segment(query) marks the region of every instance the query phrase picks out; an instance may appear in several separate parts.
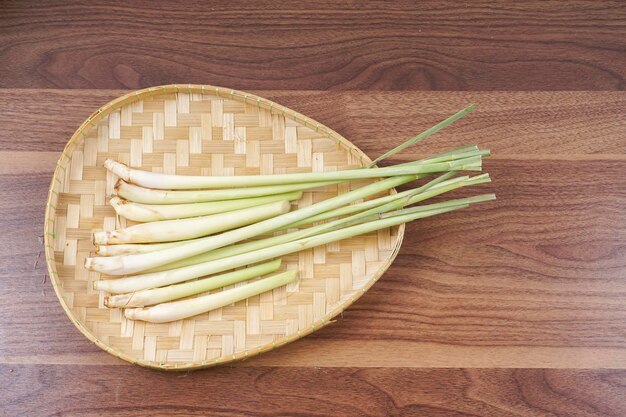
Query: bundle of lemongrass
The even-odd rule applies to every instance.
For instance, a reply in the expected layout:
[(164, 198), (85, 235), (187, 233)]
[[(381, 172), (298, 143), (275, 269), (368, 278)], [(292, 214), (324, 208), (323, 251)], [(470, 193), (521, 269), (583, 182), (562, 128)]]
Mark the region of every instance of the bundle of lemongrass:
[[(87, 269), (110, 275), (128, 275), (120, 278), (95, 281), (95, 289), (108, 292), (105, 303), (108, 307), (125, 308), (126, 318), (154, 322), (166, 322), (181, 319), (219, 308), (295, 281), (298, 271), (288, 271), (215, 293), (197, 295), (276, 272), (280, 267), (280, 256), (419, 219), (463, 208), (473, 203), (495, 199), (493, 193), (425, 205), (414, 204), (458, 188), (490, 181), (488, 174), (454, 177), (459, 171), (481, 171), (483, 157), (490, 154), (474, 145), (462, 147), (424, 159), (377, 169), (374, 164), (421, 140), (470, 112), (470, 106), (378, 158), (367, 168), (330, 172), (248, 176), (187, 176), (162, 174), (136, 170), (111, 160), (105, 161), (105, 167), (120, 178), (115, 188), (117, 195), (109, 200), (117, 214), (140, 224), (113, 231), (97, 231), (93, 234), (97, 257), (88, 258), (84, 264)], [(348, 181), (378, 178), (382, 179), (340, 195), (291, 212), (291, 202), (301, 198), (302, 191)], [(421, 186), (398, 193), (356, 203), (371, 196), (428, 176), (436, 176)], [(250, 241), (246, 240), (285, 229), (292, 230), (275, 236)]]

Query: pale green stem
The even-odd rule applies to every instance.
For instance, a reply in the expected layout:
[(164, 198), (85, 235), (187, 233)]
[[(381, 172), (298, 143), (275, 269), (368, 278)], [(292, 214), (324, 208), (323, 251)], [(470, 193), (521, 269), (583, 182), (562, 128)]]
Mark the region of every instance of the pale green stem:
[(288, 284), (294, 282), (297, 278), (298, 274), (296, 270), (291, 270), (238, 287), (229, 289), (216, 293), (189, 299), (160, 304), (154, 307), (126, 309), (124, 313), (127, 319), (145, 321), (155, 323), (164, 323), (187, 318), (229, 305), (263, 293)]
[(280, 201), (234, 211), (190, 218), (143, 223), (111, 231), (97, 231), (93, 233), (94, 244), (144, 243), (179, 241), (186, 240), (234, 229), (280, 215), (289, 212), (291, 205), (287, 200)]
[(115, 210), (117, 214), (127, 219), (138, 222), (148, 222), (179, 219), (229, 212), (246, 208), (283, 200), (290, 201), (298, 200), (302, 195), (302, 191), (294, 191), (294, 192), (270, 195), (262, 197), (248, 198), (232, 200), (183, 204), (143, 204), (128, 201), (115, 196), (110, 199), (110, 204)]
[(221, 288), (274, 272), (279, 269), (281, 262), (280, 258), (276, 260), (227, 273), (185, 283), (124, 294), (109, 296), (105, 297), (105, 306), (113, 308), (140, 307), (157, 304), (195, 295), (204, 292), (219, 288)]
[(233, 230), (195, 240), (175, 247), (148, 253), (124, 256), (98, 257), (87, 258), (85, 264), (86, 269), (112, 275), (124, 275), (142, 271), (192, 256), (260, 235), (272, 232), (281, 227), (320, 213), (337, 208), (363, 198), (414, 180), (416, 175), (405, 175), (389, 178), (376, 182), (298, 210)]
[(466, 206), (455, 206), (450, 208), (400, 215), (356, 225), (290, 242), (242, 254), (167, 271), (151, 273), (115, 279), (95, 281), (95, 289), (116, 293), (126, 293), (173, 284), (251, 264), (319, 246), (328, 243), (364, 234), (377, 230), (395, 226), (420, 218), (432, 216), (465, 207)]
[[(203, 253), (155, 268), (150, 268), (150, 272), (167, 270), (243, 253), (313, 235), (342, 225), (347, 221), (355, 221), (354, 216), (345, 219), (341, 219), (293, 232), (258, 240), (236, 244)], [(434, 190), (422, 199), (419, 194), (414, 195), (416, 190), (409, 190), (390, 196), (393, 199), (386, 199), (381, 203), (387, 203), (408, 196), (412, 196), (404, 205), (410, 205), (463, 186), (469, 181), (473, 184), (489, 181), (488, 175), (484, 174), (472, 178), (462, 177), (453, 179), (436, 185), (427, 190)], [(99, 247), (97, 254), (104, 256), (118, 254), (117, 247), (121, 248), (120, 254), (144, 253), (178, 246), (186, 242), (177, 242), (173, 244), (129, 245), (116, 245)], [(316, 216), (312, 216), (307, 221), (299, 222), (301, 226), (320, 220)], [(362, 209), (354, 211), (340, 213), (331, 217), (365, 211)], [(383, 204), (374, 204), (364, 208), (369, 209), (381, 206)], [(430, 210), (431, 206), (421, 206), (426, 210)], [(453, 186), (457, 182), (461, 183), (457, 186)], [(478, 182), (473, 178), (480, 178)], [(435, 192), (438, 189), (442, 192)], [(440, 186), (445, 188), (435, 188)]]
[(164, 205), (209, 202), (222, 202), (225, 200), (234, 200), (256, 198), (323, 187), (340, 183), (341, 181), (330, 181), (268, 186), (228, 189), (206, 190), (179, 190), (171, 191), (167, 190), (146, 188), (132, 184), (119, 179), (115, 187), (117, 195), (129, 201), (146, 204), (166, 204)]
[[(374, 169), (358, 169), (309, 173), (276, 174), (271, 175), (219, 176), (185, 176), (165, 174), (131, 169), (124, 165), (108, 159), (105, 165), (124, 180), (143, 187), (172, 190), (210, 188), (274, 186), (284, 186), (288, 184), (295, 184), (300, 185), (308, 182), (331, 181), (339, 181), (387, 177), (402, 175), (443, 172), (455, 169), (462, 170), (480, 159), (464, 158), (444, 163), (430, 163), (426, 161), (419, 161), (398, 167), (392, 166)], [(297, 188), (252, 195), (244, 195), (232, 197), (219, 196), (218, 200), (249, 197), (300, 190), (303, 188)], [(216, 194), (217, 190), (210, 190)]]
[[(278, 230), (294, 228), (332, 218), (351, 214), (372, 208), (398, 199), (410, 194), (418, 192), (423, 192), (431, 188), (445, 184), (449, 178), (456, 174), (459, 171), (450, 171), (429, 182), (416, 190), (409, 190), (356, 204), (345, 206), (319, 214), (286, 226)], [(454, 179), (449, 181), (454, 182), (469, 178), (467, 176), (462, 178)]]
[(427, 208), (429, 210), (435, 210), (453, 207), (456, 206), (468, 206), (472, 204), (494, 200), (496, 199), (495, 194), (485, 194), (476, 196), (446, 201), (446, 202), (437, 203), (424, 206), (418, 206), (381, 214), (382, 219), (383, 218), (422, 212)]

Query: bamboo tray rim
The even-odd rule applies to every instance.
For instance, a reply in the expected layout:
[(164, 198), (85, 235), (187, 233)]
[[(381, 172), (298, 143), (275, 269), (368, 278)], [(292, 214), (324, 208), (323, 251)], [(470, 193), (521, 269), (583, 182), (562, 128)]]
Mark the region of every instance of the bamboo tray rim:
[(102, 341), (76, 317), (63, 296), (54, 258), (54, 228), (55, 218), (50, 216), (56, 210), (55, 203), (58, 198), (58, 193), (55, 189), (61, 184), (60, 175), (64, 175), (67, 168), (63, 165), (71, 161), (71, 153), (85, 138), (85, 133), (113, 111), (138, 100), (160, 94), (187, 93), (214, 94), (219, 97), (255, 105), (271, 112), (277, 112), (324, 135), (329, 139), (340, 143), (364, 165), (372, 162), (368, 156), (351, 142), (338, 133), (324, 125), (298, 112), (272, 101), (253, 94), (227, 88), (209, 85), (189, 84), (171, 84), (151, 87), (133, 91), (110, 101), (91, 114), (78, 128), (73, 134), (58, 159), (50, 185), (46, 205), (44, 227), (44, 243), (47, 268), (54, 291), (63, 309), (70, 320), (85, 337), (97, 346), (112, 355), (130, 363), (154, 369), (180, 371), (204, 368), (247, 358), (279, 347), (301, 338), (331, 323), (333, 318), (342, 312), (362, 296), (381, 277), (396, 258), (403, 240), (405, 229), (405, 224), (399, 225), (394, 247), (384, 262), (361, 289), (331, 310), (307, 328), (273, 342), (212, 360), (182, 362), (154, 361), (137, 358), (123, 352)]

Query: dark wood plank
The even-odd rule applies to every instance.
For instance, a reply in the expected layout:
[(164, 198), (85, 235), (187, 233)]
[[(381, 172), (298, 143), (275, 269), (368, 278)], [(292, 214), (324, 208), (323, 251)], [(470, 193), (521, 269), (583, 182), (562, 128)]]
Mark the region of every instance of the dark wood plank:
[[(621, 92), (362, 92), (251, 91), (298, 111), (324, 124), (348, 138), (373, 158), (473, 102), (477, 104), (477, 111), (415, 147), (407, 149), (400, 155), (405, 160), (425, 152), (434, 152), (468, 143), (479, 143), (482, 147), (491, 149), (496, 155), (517, 156), (530, 155), (535, 158), (549, 158), (557, 156), (588, 154), (623, 154), (626, 147), (626, 95)], [(45, 90), (0, 89), (0, 151), (61, 151), (75, 130), (88, 116), (110, 100), (129, 92), (122, 90)]]
[(87, 417), (108, 414), (127, 417), (144, 415), (215, 416), (263, 415), (316, 416), (461, 416), (504, 417), (517, 416), (620, 417), (626, 414), (626, 407), (622, 399), (626, 383), (626, 371), (607, 370), (478, 370), (436, 369), (429, 370), (325, 368), (221, 368), (185, 374), (175, 374), (151, 371), (133, 367), (88, 366), (0, 366), (4, 389), (0, 393), (0, 414), (37, 416), (66, 415)]
[(488, 1), (464, 2), (433, 0), (429, 1), (361, 2), (291, 2), (285, 4), (269, 1), (188, 2), (178, 6), (166, 1), (110, 2), (39, 2), (3, 1), (0, 6), (0, 87), (133, 88), (172, 83), (208, 83), (242, 89), (507, 90), (622, 90), (626, 84), (626, 5), (619, 1)]
[(114, 90), (73, 90), (69, 96), (61, 90), (30, 90), (0, 89), (0, 94), (2, 106), (0, 113), (0, 148), (4, 151), (16, 150), (21, 151), (52, 151), (61, 152), (76, 129), (94, 112), (109, 101), (125, 93)]
[(409, 92), (350, 92), (341, 97), (343, 120), (336, 123), (341, 133), (374, 156), (403, 142), (408, 138), (463, 108), (469, 103), (474, 103), (478, 106), (474, 113), (448, 127), (417, 146), (410, 148), (397, 156), (408, 161), (418, 153), (433, 152), (448, 149), (467, 143), (476, 143), (485, 148), (491, 149), (496, 156), (504, 154), (508, 157), (552, 158), (556, 156), (588, 154), (624, 154), (626, 147), (626, 110), (626, 95), (620, 92)]

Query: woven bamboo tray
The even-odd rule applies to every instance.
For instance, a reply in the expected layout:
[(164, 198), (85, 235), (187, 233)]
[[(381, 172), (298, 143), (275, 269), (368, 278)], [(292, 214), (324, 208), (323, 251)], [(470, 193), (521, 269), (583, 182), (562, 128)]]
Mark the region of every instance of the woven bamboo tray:
[[(103, 304), (104, 295), (93, 289), (93, 282), (102, 278), (99, 273), (86, 271), (83, 266), (85, 258), (94, 254), (90, 236), (93, 229), (111, 230), (132, 223), (116, 216), (108, 201), (117, 178), (103, 168), (104, 159), (112, 158), (138, 168), (159, 172), (194, 175), (239, 175), (328, 171), (362, 166), (371, 161), (365, 154), (336, 132), (290, 109), (254, 95), (218, 87), (194, 85), (170, 85), (136, 91), (109, 102), (89, 117), (73, 135), (58, 162), (50, 188), (45, 221), (45, 253), (52, 284), (63, 308), (70, 319), (87, 338), (106, 351), (126, 361), (153, 368), (182, 370), (210, 366), (249, 357), (296, 340), (322, 327), (362, 295), (387, 269), (400, 247), (404, 230), (402, 226), (330, 244), (283, 257), (283, 268), (300, 270), (298, 282), (209, 313), (171, 323), (157, 324), (126, 320), (120, 309), (106, 309)], [(303, 207), (345, 192), (356, 185), (335, 185), (305, 193), (296, 206)]]

